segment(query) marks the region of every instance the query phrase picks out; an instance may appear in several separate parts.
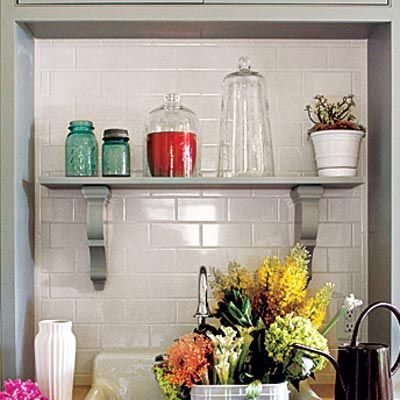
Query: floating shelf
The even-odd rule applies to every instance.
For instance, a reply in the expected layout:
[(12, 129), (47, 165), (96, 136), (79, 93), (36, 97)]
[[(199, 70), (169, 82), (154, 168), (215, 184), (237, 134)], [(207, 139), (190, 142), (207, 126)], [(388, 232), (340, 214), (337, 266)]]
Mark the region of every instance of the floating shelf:
[[(41, 185), (53, 190), (61, 189), (80, 190), (87, 203), (87, 236), (90, 255), (91, 277), (95, 290), (103, 290), (107, 279), (106, 246), (104, 235), (103, 209), (107, 207), (112, 190), (125, 189), (138, 190), (177, 189), (181, 190), (196, 189), (284, 189), (291, 190), (291, 197), (294, 204), (294, 241), (306, 246), (312, 256), (315, 247), (318, 230), (319, 214), (319, 202), (325, 188), (346, 189), (351, 189), (364, 183), (364, 179), (360, 177), (331, 177), (327, 178), (315, 177), (281, 177), (205, 178), (143, 178), (139, 177), (125, 178), (108, 178), (98, 177), (94, 178), (86, 177), (81, 178), (59, 177), (43, 177), (38, 180)], [(309, 280), (312, 276), (312, 258), (309, 265)]]
[(65, 177), (43, 177), (39, 179), (39, 183), (51, 189), (80, 189), (84, 186), (106, 186), (112, 189), (146, 189), (150, 190), (161, 189), (266, 189), (292, 189), (298, 186), (320, 185), (326, 188), (349, 189), (361, 185), (366, 181), (361, 177), (264, 177), (222, 178), (152, 178), (134, 177), (126, 178), (88, 177), (77, 178)]

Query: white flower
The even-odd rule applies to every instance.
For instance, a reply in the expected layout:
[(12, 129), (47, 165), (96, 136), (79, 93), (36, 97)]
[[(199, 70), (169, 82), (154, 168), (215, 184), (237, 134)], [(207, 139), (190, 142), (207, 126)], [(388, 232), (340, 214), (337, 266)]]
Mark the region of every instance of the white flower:
[(343, 306), (346, 310), (347, 312), (352, 310), (362, 305), (364, 303), (360, 300), (355, 298), (354, 294), (352, 292), (350, 295), (345, 298)]

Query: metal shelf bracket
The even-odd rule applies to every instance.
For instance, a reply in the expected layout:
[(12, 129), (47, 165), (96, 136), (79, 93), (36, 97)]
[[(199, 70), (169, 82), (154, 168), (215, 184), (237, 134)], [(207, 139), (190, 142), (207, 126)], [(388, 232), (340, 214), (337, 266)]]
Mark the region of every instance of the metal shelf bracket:
[(312, 278), (312, 262), (314, 249), (316, 245), (316, 241), (318, 232), (319, 218), (319, 205), (323, 192), (323, 186), (318, 185), (312, 186), (307, 186), (298, 186), (291, 191), (291, 196), (294, 206), (294, 237), (295, 243), (299, 243), (305, 246), (309, 252), (311, 257), (309, 265), (308, 276), (310, 281)]
[(107, 211), (107, 207), (110, 195), (110, 189), (106, 186), (94, 186), (84, 185), (81, 190), (83, 196), (87, 203), (87, 235), (90, 257), (90, 277), (93, 283), (95, 290), (100, 291), (104, 290), (105, 283), (107, 279), (106, 245), (104, 230), (104, 210)]

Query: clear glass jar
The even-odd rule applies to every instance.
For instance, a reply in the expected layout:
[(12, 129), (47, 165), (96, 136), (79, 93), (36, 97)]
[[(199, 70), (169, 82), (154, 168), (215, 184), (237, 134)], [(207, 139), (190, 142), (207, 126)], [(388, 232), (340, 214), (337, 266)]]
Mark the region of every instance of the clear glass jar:
[(98, 145), (96, 137), (93, 131), (94, 127), (92, 121), (71, 121), (69, 127), (70, 131), (66, 139), (65, 148), (65, 173), (67, 177), (88, 176), (98, 176)]
[(227, 75), (223, 81), (223, 96), (222, 103), (218, 175), (223, 177), (242, 176), (274, 176), (274, 170), (273, 155), (265, 80), (261, 74), (251, 71), (250, 59), (242, 56), (239, 60), (239, 71)]
[(199, 141), (199, 124), (195, 113), (189, 109), (181, 105), (180, 100), (180, 96), (176, 94), (168, 94), (164, 96), (164, 104), (150, 112), (145, 125), (145, 144), (144, 148), (145, 154), (145, 175), (156, 177), (191, 177), (197, 175), (198, 165), (200, 161), (199, 150), (200, 146)]
[(123, 129), (108, 129), (103, 132), (102, 158), (102, 176), (111, 176), (130, 177), (130, 151), (128, 130)]

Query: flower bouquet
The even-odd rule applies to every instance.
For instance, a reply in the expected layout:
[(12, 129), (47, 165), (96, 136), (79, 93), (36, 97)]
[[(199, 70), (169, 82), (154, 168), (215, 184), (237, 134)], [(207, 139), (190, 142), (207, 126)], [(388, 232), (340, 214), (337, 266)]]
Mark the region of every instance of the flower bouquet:
[[(346, 311), (341, 310), (325, 328), (321, 330), (334, 287), (331, 283), (327, 283), (312, 296), (307, 292), (307, 266), (309, 262), (309, 255), (304, 247), (297, 244), (283, 260), (278, 257), (265, 257), (258, 269), (253, 273), (238, 263), (230, 263), (226, 273), (216, 269), (212, 270), (213, 279), (211, 285), (216, 305), (213, 316), (218, 320), (218, 326), (207, 325), (203, 330), (188, 334), (177, 339), (168, 349), (165, 355), (159, 356), (153, 370), (165, 400), (212, 399), (288, 399), (287, 382), (298, 388), (301, 381), (314, 376), (315, 372), (324, 368), (326, 362), (323, 357), (294, 349), (293, 344), (301, 344), (324, 351), (328, 351), (328, 344), (325, 335)], [(235, 394), (231, 391), (227, 392), (228, 387), (235, 389)]]

